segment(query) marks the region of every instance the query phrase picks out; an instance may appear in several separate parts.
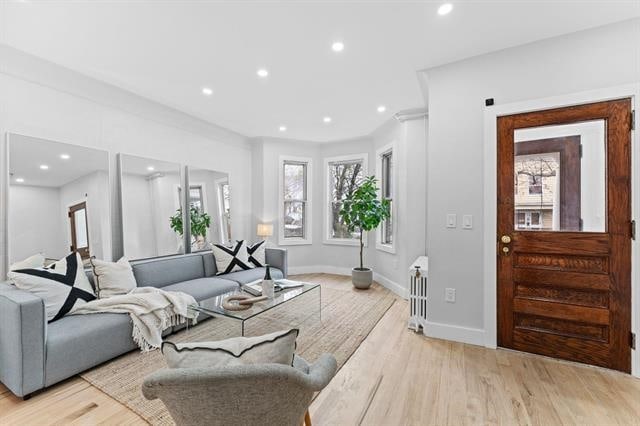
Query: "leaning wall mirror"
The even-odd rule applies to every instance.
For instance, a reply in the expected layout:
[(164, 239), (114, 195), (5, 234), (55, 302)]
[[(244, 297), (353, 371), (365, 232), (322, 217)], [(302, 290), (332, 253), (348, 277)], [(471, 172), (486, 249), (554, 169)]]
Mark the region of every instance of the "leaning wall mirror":
[(227, 173), (192, 167), (187, 167), (189, 187), (189, 211), (191, 248), (192, 252), (211, 249), (211, 244), (221, 244), (228, 245), (232, 239), (231, 222), (229, 177)]
[(124, 255), (130, 259), (139, 259), (183, 253), (185, 252), (183, 242), (181, 196), (182, 168), (180, 164), (155, 160), (120, 153), (120, 182)]
[(9, 150), (9, 178), (8, 243), (9, 265), (37, 253), (43, 254), (48, 263), (62, 258), (71, 251), (78, 251), (86, 261), (91, 256), (111, 260), (111, 231), (109, 177), (109, 157), (106, 151), (89, 148), (16, 134), (8, 134)]

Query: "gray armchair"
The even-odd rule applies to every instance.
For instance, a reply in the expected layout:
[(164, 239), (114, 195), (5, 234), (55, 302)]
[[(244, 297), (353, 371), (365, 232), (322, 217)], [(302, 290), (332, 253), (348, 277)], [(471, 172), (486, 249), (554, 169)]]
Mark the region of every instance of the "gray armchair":
[(304, 422), (310, 425), (310, 420), (306, 414), (314, 393), (323, 389), (335, 375), (337, 364), (335, 358), (328, 354), (323, 354), (316, 363), (309, 365), (302, 358), (295, 356), (294, 367), (278, 364), (244, 365), (219, 368), (168, 369), (158, 371), (145, 378), (142, 391), (147, 400), (161, 399), (169, 411), (177, 425), (285, 425), (298, 426)]

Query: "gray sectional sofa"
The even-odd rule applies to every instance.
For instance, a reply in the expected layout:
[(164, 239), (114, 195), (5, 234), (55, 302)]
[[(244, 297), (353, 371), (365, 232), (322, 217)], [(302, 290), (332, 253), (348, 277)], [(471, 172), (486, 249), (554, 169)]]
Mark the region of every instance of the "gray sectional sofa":
[[(137, 348), (132, 339), (132, 326), (128, 314), (112, 314), (68, 315), (48, 325), (42, 299), (3, 281), (0, 285), (0, 381), (17, 396), (25, 397), (38, 390), (47, 387), (97, 365)], [(258, 268), (216, 276), (216, 264), (211, 251), (192, 254), (174, 256), (131, 262), (138, 287), (149, 286), (188, 293), (198, 301), (227, 292), (264, 276), (264, 268)], [(271, 274), (274, 279), (287, 278), (287, 250), (266, 248), (266, 262), (272, 266)], [(165, 335), (171, 334), (175, 329), (165, 330)], [(89, 278), (93, 282), (91, 272), (87, 271)]]

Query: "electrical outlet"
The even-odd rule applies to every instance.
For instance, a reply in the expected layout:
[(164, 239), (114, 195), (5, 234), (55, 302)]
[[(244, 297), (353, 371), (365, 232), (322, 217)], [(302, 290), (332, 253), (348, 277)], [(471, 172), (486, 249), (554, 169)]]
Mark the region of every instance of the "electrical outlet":
[(446, 288), (445, 291), (445, 301), (449, 303), (455, 303), (456, 294), (456, 290), (453, 288)]

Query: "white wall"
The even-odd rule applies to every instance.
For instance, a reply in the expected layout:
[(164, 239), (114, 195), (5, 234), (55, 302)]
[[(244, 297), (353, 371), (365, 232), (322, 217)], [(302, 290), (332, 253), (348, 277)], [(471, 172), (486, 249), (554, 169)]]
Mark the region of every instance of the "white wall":
[(150, 185), (146, 176), (128, 173), (123, 173), (122, 178), (122, 199), (123, 229), (126, 236), (124, 239), (124, 255), (131, 259), (137, 259), (156, 256), (157, 254), (156, 233), (152, 213), (153, 206), (151, 202), (151, 196)]
[[(198, 167), (229, 173), (233, 191), (232, 206), (234, 234), (240, 238), (248, 237), (251, 211), (251, 151), (245, 137), (119, 89), (0, 44), (0, 136), (0, 163), (6, 168), (6, 133), (11, 132), (110, 151), (111, 169), (116, 170), (116, 153), (121, 152), (160, 160), (173, 161)], [(121, 255), (119, 208), (115, 173), (111, 173), (112, 215), (114, 222), (112, 248), (114, 257)], [(7, 191), (4, 188), (0, 207), (0, 272), (6, 273), (6, 201)], [(7, 188), (7, 176), (0, 172), (0, 187)]]
[(58, 213), (61, 209), (59, 188), (53, 187), (42, 187), (19, 185), (11, 185), (9, 189), (12, 205), (9, 216), (12, 227), (9, 244), (11, 248), (9, 260), (9, 264), (22, 260), (36, 253), (42, 253), (45, 257), (58, 259), (65, 256), (68, 252), (68, 245), (65, 230), (61, 225), (62, 219)]
[[(456, 326), (483, 332), (483, 256), (494, 257), (495, 253), (483, 253), (483, 147), (485, 98), (494, 98), (497, 104), (536, 99), (631, 83), (640, 82), (640, 19), (550, 39), (481, 56), (425, 71), (428, 84), (429, 133), (428, 162), (428, 209), (427, 224), (430, 285), (428, 308), (430, 321), (450, 326)], [(446, 229), (445, 218), (447, 213), (456, 213), (460, 219), (463, 214), (473, 214), (474, 230)], [(444, 303), (444, 293), (446, 287), (456, 288), (456, 304)], [(445, 337), (456, 338), (454, 331), (446, 333)]]

